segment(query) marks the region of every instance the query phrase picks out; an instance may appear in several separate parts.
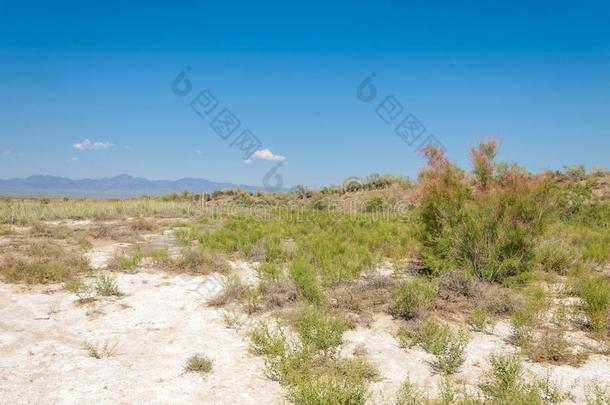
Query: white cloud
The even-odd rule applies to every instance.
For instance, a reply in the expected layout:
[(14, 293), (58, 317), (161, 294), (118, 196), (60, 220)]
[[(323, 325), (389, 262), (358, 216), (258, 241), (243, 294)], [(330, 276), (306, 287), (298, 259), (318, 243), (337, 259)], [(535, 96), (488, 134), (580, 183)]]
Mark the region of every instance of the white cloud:
[(247, 161), (246, 159), (245, 163), (248, 164), (252, 162), (252, 161), (257, 159), (264, 160), (280, 162), (286, 161), (287, 159), (285, 156), (273, 154), (270, 149), (264, 149), (256, 151)]
[(109, 148), (115, 145), (109, 142), (104, 142), (92, 141), (88, 138), (83, 141), (82, 142), (73, 144), (73, 147), (78, 150), (82, 151), (89, 150), (100, 150)]
[(78, 158), (76, 157), (71, 157), (65, 160), (68, 162), (73, 162), (78, 161)]

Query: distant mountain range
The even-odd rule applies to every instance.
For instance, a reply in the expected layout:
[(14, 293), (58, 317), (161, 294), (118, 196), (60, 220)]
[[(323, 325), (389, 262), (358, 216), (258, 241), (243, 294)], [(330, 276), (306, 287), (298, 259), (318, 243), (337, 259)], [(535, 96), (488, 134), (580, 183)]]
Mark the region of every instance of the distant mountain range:
[(260, 188), (247, 185), (237, 185), (229, 183), (218, 183), (203, 179), (191, 178), (185, 178), (177, 180), (150, 180), (131, 176), (126, 174), (122, 174), (111, 178), (74, 180), (63, 177), (41, 175), (24, 178), (0, 179), (0, 195), (7, 196), (50, 196), (87, 197), (132, 197), (144, 195), (155, 195), (186, 191), (199, 193), (238, 188), (252, 192)]

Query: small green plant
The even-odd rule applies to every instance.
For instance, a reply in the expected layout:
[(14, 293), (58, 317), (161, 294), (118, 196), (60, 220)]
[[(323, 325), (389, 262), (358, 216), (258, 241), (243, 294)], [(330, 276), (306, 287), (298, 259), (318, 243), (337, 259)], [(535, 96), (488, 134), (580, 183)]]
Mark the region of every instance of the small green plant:
[(202, 354), (194, 354), (188, 358), (184, 367), (184, 373), (195, 373), (206, 374), (211, 372), (213, 367), (212, 361), (206, 356)]
[(425, 342), (424, 340), (425, 349), (435, 356), (436, 360), (434, 366), (439, 370), (445, 374), (454, 374), (465, 361), (465, 350), (469, 340), (467, 333), (461, 329), (454, 333), (448, 325), (442, 325), (434, 321), (428, 321), (424, 327)]
[(545, 329), (542, 333), (536, 340), (523, 344), (522, 347), (525, 355), (526, 355), (531, 359), (538, 362), (555, 363), (564, 363), (570, 360), (578, 360), (578, 357), (572, 355), (562, 329)]
[(610, 260), (610, 249), (607, 248), (610, 243), (610, 235), (609, 228), (607, 224), (610, 223), (610, 203), (604, 203), (607, 215), (606, 218), (600, 220), (600, 224), (590, 225), (565, 225), (559, 228), (560, 233), (565, 243), (572, 245), (578, 253), (583, 263), (604, 267)]
[(264, 242), (264, 257), (266, 262), (271, 263), (282, 263), (288, 258), (289, 254), (283, 245), (281, 238), (278, 236), (273, 236), (265, 239)]
[(610, 390), (608, 386), (603, 386), (598, 382), (593, 382), (588, 388), (586, 394), (586, 405), (610, 405)]
[(484, 307), (478, 306), (473, 309), (468, 319), (468, 322), (474, 330), (485, 332), (487, 330), (491, 323), (489, 311)]
[(244, 311), (248, 314), (253, 314), (257, 312), (260, 308), (260, 297), (257, 289), (251, 287), (247, 287), (242, 295), (242, 304)]
[(76, 295), (79, 301), (87, 301), (93, 299), (93, 295), (94, 291), (91, 287), (84, 283), (80, 280), (75, 279), (69, 281), (64, 284), (64, 288), (69, 292)]
[(406, 319), (411, 319), (421, 316), (427, 310), (433, 307), (438, 291), (438, 286), (435, 281), (422, 278), (416, 278), (405, 282), (398, 286), (394, 293), (394, 313)]
[(560, 304), (553, 312), (553, 322), (549, 325), (544, 325), (541, 332), (536, 335), (535, 339), (530, 339), (521, 343), (523, 353), (531, 359), (537, 362), (542, 362), (560, 364), (570, 362), (571, 366), (587, 358), (585, 353), (575, 354), (570, 350), (570, 346), (565, 337), (567, 326), (567, 309), (565, 305)]
[(210, 299), (208, 302), (209, 305), (220, 307), (228, 304), (242, 298), (247, 290), (246, 286), (243, 285), (239, 276), (233, 274), (228, 276), (222, 280), (222, 291), (216, 296)]
[(164, 249), (153, 249), (147, 252), (146, 251), (146, 256), (149, 257), (158, 263), (166, 263), (170, 260), (169, 258), (168, 251)]
[(239, 313), (235, 311), (223, 311), (222, 315), (223, 319), (224, 326), (230, 329), (238, 329), (242, 326), (244, 322)]
[(511, 320), (513, 331), (513, 339), (517, 345), (521, 345), (527, 343), (531, 338), (534, 331), (539, 328), (542, 322), (542, 318), (545, 308), (548, 308), (548, 300), (543, 290), (536, 288), (527, 292), (521, 305), (514, 310), (511, 316)]
[(419, 344), (424, 344), (426, 340), (425, 331), (425, 326), (427, 322), (421, 320), (417, 321), (408, 327), (402, 326), (397, 330), (396, 337), (400, 346), (405, 349), (410, 349)]
[(267, 262), (263, 262), (257, 269), (258, 273), (262, 279), (271, 279), (273, 280), (278, 278), (281, 274), (279, 267), (275, 264)]
[(299, 379), (288, 387), (289, 397), (294, 404), (299, 405), (323, 405), (327, 404), (350, 405), (355, 405), (364, 404), (366, 399), (366, 390), (364, 369), (358, 365), (360, 362), (356, 360), (332, 363), (325, 366), (304, 372), (297, 377), (298, 374), (293, 376)]
[(292, 278), (296, 285), (300, 297), (312, 304), (319, 304), (322, 299), (322, 293), (317, 281), (315, 269), (309, 264), (302, 260), (299, 260), (292, 263), (289, 270)]
[(141, 252), (138, 251), (131, 255), (132, 256), (127, 256), (123, 255), (117, 259), (118, 268), (123, 271), (128, 272), (134, 272), (139, 265), (143, 257)]
[(518, 388), (521, 382), (523, 371), (521, 362), (517, 355), (491, 355), (490, 360), (491, 367), (486, 376), (486, 380), (482, 383), (480, 387), (486, 396), (491, 399), (498, 399), (503, 397)]
[[(322, 356), (315, 356), (315, 344), (302, 342), (300, 336), (289, 339), (288, 334), (281, 328), (272, 328), (267, 324), (261, 324), (251, 335), (251, 350), (257, 354), (264, 355), (268, 375), (282, 384), (287, 390), (289, 399), (295, 404), (304, 405), (316, 404), (320, 405), (329, 404), (364, 404), (366, 396), (366, 381), (376, 378), (376, 372), (363, 360), (359, 358), (351, 359), (338, 359), (333, 352), (327, 352)], [(308, 326), (304, 335), (309, 336), (311, 330)], [(306, 338), (319, 342), (316, 337)]]
[(83, 345), (83, 349), (87, 352), (89, 356), (96, 359), (100, 359), (113, 356), (116, 354), (116, 350), (118, 343), (112, 344), (105, 342), (104, 344), (85, 342)]
[(289, 344), (285, 332), (280, 328), (272, 329), (268, 323), (261, 323), (258, 327), (254, 329), (250, 335), (251, 344), (250, 349), (254, 354), (281, 357), (285, 356), (289, 350)]
[(296, 326), (303, 343), (312, 345), (317, 350), (325, 351), (336, 348), (342, 341), (342, 335), (347, 329), (347, 325), (345, 321), (324, 314), (319, 308), (313, 307), (305, 307), (298, 315), (296, 321)]
[(583, 301), (583, 308), (587, 316), (588, 322), (592, 330), (598, 333), (605, 332), (608, 328), (608, 323), (610, 307), (610, 279), (603, 276), (592, 276), (584, 274), (580, 274), (575, 282), (576, 286), (575, 290), (577, 294)]
[(536, 259), (543, 271), (556, 273), (562, 275), (566, 275), (569, 271), (575, 260), (576, 254), (570, 246), (566, 246), (566, 243), (561, 243), (561, 241), (551, 240), (553, 241), (544, 241), (539, 244), (536, 249)]
[(403, 383), (394, 403), (398, 405), (482, 405), (484, 404), (478, 392), (473, 393), (468, 390), (465, 385), (461, 388), (456, 388), (449, 378), (445, 377), (442, 382), (436, 399), (431, 399), (429, 394), (425, 390), (418, 387), (407, 378)]
[(396, 405), (419, 405), (423, 404), (427, 402), (427, 398), (425, 396), (417, 386), (408, 379), (403, 382), (398, 393), (396, 401)]
[(105, 275), (101, 275), (95, 280), (94, 288), (97, 294), (103, 296), (121, 296), (122, 294), (117, 285), (115, 279), (109, 276)]
[(485, 403), (496, 404), (559, 404), (568, 399), (569, 395), (561, 392), (557, 385), (548, 378), (540, 380), (531, 377), (527, 378), (524, 374), (523, 367), (519, 358), (516, 354), (500, 354), (490, 356), (490, 363), (491, 367), (486, 373), (480, 387), (485, 397)]

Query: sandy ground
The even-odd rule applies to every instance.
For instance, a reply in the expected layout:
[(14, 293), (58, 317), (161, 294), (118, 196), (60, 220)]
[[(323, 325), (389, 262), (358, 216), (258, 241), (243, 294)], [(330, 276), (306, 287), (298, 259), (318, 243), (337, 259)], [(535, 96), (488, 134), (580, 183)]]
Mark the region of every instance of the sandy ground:
[[(243, 332), (224, 327), (221, 311), (206, 306), (204, 301), (218, 291), (205, 285), (216, 277), (177, 276), (141, 272), (134, 274), (115, 274), (124, 297), (102, 298), (87, 305), (77, 305), (73, 295), (57, 290), (49, 293), (47, 288), (30, 288), (0, 284), (0, 381), (1, 403), (62, 404), (90, 403), (103, 404), (130, 403), (179, 404), (205, 403), (214, 404), (238, 404), (284, 403), (284, 392), (280, 385), (265, 377), (263, 360), (248, 353), (248, 341)], [(213, 360), (213, 372), (206, 377), (182, 373), (185, 362), (193, 353), (204, 353)], [(83, 346), (84, 342), (116, 345), (116, 355), (100, 359), (89, 357)], [(101, 267), (119, 246), (106, 247), (89, 256), (96, 267)]]

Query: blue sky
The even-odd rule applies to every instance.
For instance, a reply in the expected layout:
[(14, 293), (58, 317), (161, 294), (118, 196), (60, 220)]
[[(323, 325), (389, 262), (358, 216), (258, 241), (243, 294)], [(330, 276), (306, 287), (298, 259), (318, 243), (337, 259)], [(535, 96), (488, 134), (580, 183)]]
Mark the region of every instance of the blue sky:
[[(416, 151), (418, 144), (432, 134), (445, 147), (450, 158), (463, 166), (468, 164), (468, 148), (478, 141), (493, 138), (501, 140), (500, 160), (516, 161), (534, 171), (583, 163), (589, 168), (608, 165), (610, 141), (610, 4), (602, 1), (537, 1), (305, 2), (301, 4), (245, 2), (68, 2), (0, 1), (0, 178), (47, 173), (75, 178), (110, 176), (123, 173), (150, 178), (172, 179), (191, 176), (260, 186), (264, 175), (277, 165), (286, 185), (303, 184), (314, 186), (340, 182), (348, 176), (387, 173), (415, 176), (424, 162)], [(243, 129), (249, 129), (270, 152), (247, 164), (232, 141)], [(223, 140), (209, 125), (222, 108), (229, 108), (242, 124), (228, 140)], [(397, 123), (410, 113), (425, 127), (425, 133), (409, 146), (394, 131)], [(218, 107), (202, 120), (189, 104), (205, 88), (218, 99)], [(403, 106), (403, 113), (388, 125), (375, 111), (390, 95)], [(192, 91), (181, 98), (172, 92), (171, 81), (188, 66)], [(358, 99), (356, 89), (373, 72), (377, 97), (368, 103)]]

